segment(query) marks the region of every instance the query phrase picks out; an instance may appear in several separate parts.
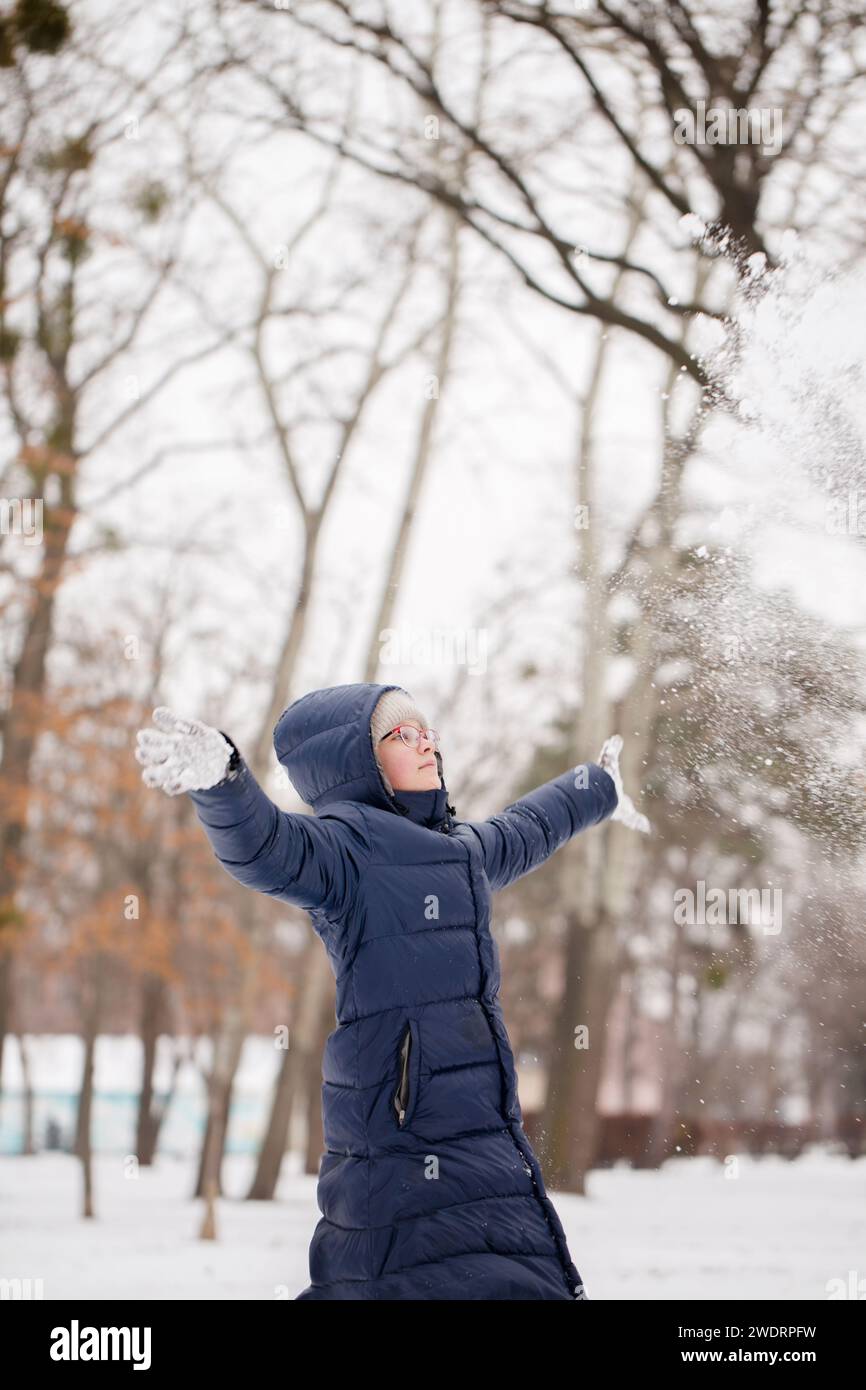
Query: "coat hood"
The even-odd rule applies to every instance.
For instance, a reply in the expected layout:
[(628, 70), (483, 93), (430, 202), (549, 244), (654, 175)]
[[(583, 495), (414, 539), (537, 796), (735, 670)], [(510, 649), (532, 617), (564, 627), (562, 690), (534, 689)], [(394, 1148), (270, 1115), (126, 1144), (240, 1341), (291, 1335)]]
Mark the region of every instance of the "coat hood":
[(451, 829), (454, 808), (448, 806), (441, 756), (436, 754), (440, 780), (438, 790), (388, 793), (375, 758), (370, 727), (373, 711), (384, 691), (404, 689), (397, 685), (355, 683), (313, 690), (288, 706), (274, 727), (274, 745), (277, 757), (300, 796), (317, 814), (338, 801), (354, 801), (402, 815), (430, 828)]

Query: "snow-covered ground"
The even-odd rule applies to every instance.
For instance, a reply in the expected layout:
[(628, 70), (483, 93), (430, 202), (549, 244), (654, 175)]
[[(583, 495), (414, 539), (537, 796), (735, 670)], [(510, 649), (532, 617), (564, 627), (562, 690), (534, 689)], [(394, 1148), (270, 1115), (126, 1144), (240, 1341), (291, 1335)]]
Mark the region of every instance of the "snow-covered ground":
[[(590, 1173), (587, 1198), (551, 1193), (567, 1232), (572, 1254), (592, 1300), (753, 1299), (828, 1300), (835, 1279), (852, 1288), (863, 1279), (860, 1297), (866, 1297), (866, 1163), (816, 1151), (792, 1163), (773, 1157), (739, 1160), (737, 1177), (726, 1178), (722, 1166), (709, 1159), (670, 1160), (659, 1173), (633, 1172), (624, 1167)], [(96, 1219), (80, 1219), (81, 1173), (78, 1161), (63, 1153), (43, 1153), (31, 1158), (0, 1157), (0, 1278), (41, 1279), (44, 1299), (291, 1299), (308, 1283), (307, 1248), (317, 1218), (314, 1177), (298, 1173), (296, 1155), (285, 1161), (276, 1202), (252, 1203), (240, 1199), (250, 1178), (251, 1159), (244, 1155), (228, 1156), (223, 1172), (228, 1195), (218, 1205), (218, 1241), (205, 1243), (197, 1238), (203, 1204), (189, 1200), (196, 1167), (187, 1160), (161, 1158), (155, 1168), (128, 1177), (122, 1158), (100, 1155), (94, 1164)]]

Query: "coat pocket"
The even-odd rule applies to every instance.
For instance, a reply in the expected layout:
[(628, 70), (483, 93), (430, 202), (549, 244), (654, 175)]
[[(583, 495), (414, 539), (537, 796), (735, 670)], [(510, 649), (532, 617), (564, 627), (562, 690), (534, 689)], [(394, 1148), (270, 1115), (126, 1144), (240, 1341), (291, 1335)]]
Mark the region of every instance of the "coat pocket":
[(413, 1019), (408, 1021), (402, 1036), (398, 1057), (398, 1083), (392, 1099), (393, 1108), (398, 1126), (404, 1128), (408, 1125), (418, 1099), (420, 1071), (420, 1031), (417, 1021)]

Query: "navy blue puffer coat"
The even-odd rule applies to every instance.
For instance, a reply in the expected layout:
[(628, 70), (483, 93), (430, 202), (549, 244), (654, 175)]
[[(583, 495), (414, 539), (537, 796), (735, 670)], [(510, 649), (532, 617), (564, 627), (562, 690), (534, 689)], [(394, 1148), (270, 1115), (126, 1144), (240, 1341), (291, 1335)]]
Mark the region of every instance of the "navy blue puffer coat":
[(500, 962), (491, 929), (491, 894), (539, 866), (575, 834), (605, 819), (616, 809), (617, 793), (610, 775), (593, 762), (554, 778), (485, 821), (454, 820), (442, 774), (439, 790), (388, 794), (375, 759), (370, 730), (371, 712), (388, 685), (360, 683), (315, 690), (289, 705), (274, 729), (276, 755), (314, 815), (281, 812), (257, 783), (243, 757), (215, 788), (189, 793), (219, 861), (240, 883), (307, 910), (336, 976), (336, 1028), (327, 1039), (323, 1061), (322, 1113), (325, 1150), (320, 1159), (317, 1194), (321, 1214), (309, 1250), (310, 1284), (296, 1297), (308, 1300), (552, 1300), (588, 1298), (523, 1126), (512, 1053), (499, 1000)]

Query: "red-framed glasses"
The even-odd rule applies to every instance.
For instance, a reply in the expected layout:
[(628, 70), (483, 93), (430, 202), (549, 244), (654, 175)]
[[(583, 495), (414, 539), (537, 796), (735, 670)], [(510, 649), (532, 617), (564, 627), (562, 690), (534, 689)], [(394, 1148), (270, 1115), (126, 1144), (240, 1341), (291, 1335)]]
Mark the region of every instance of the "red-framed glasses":
[(440, 742), (438, 732), (432, 729), (420, 730), (412, 724), (400, 724), (381, 737), (380, 743), (398, 733), (405, 745), (411, 748), (417, 748), (422, 736), (432, 745), (434, 750), (438, 750)]

